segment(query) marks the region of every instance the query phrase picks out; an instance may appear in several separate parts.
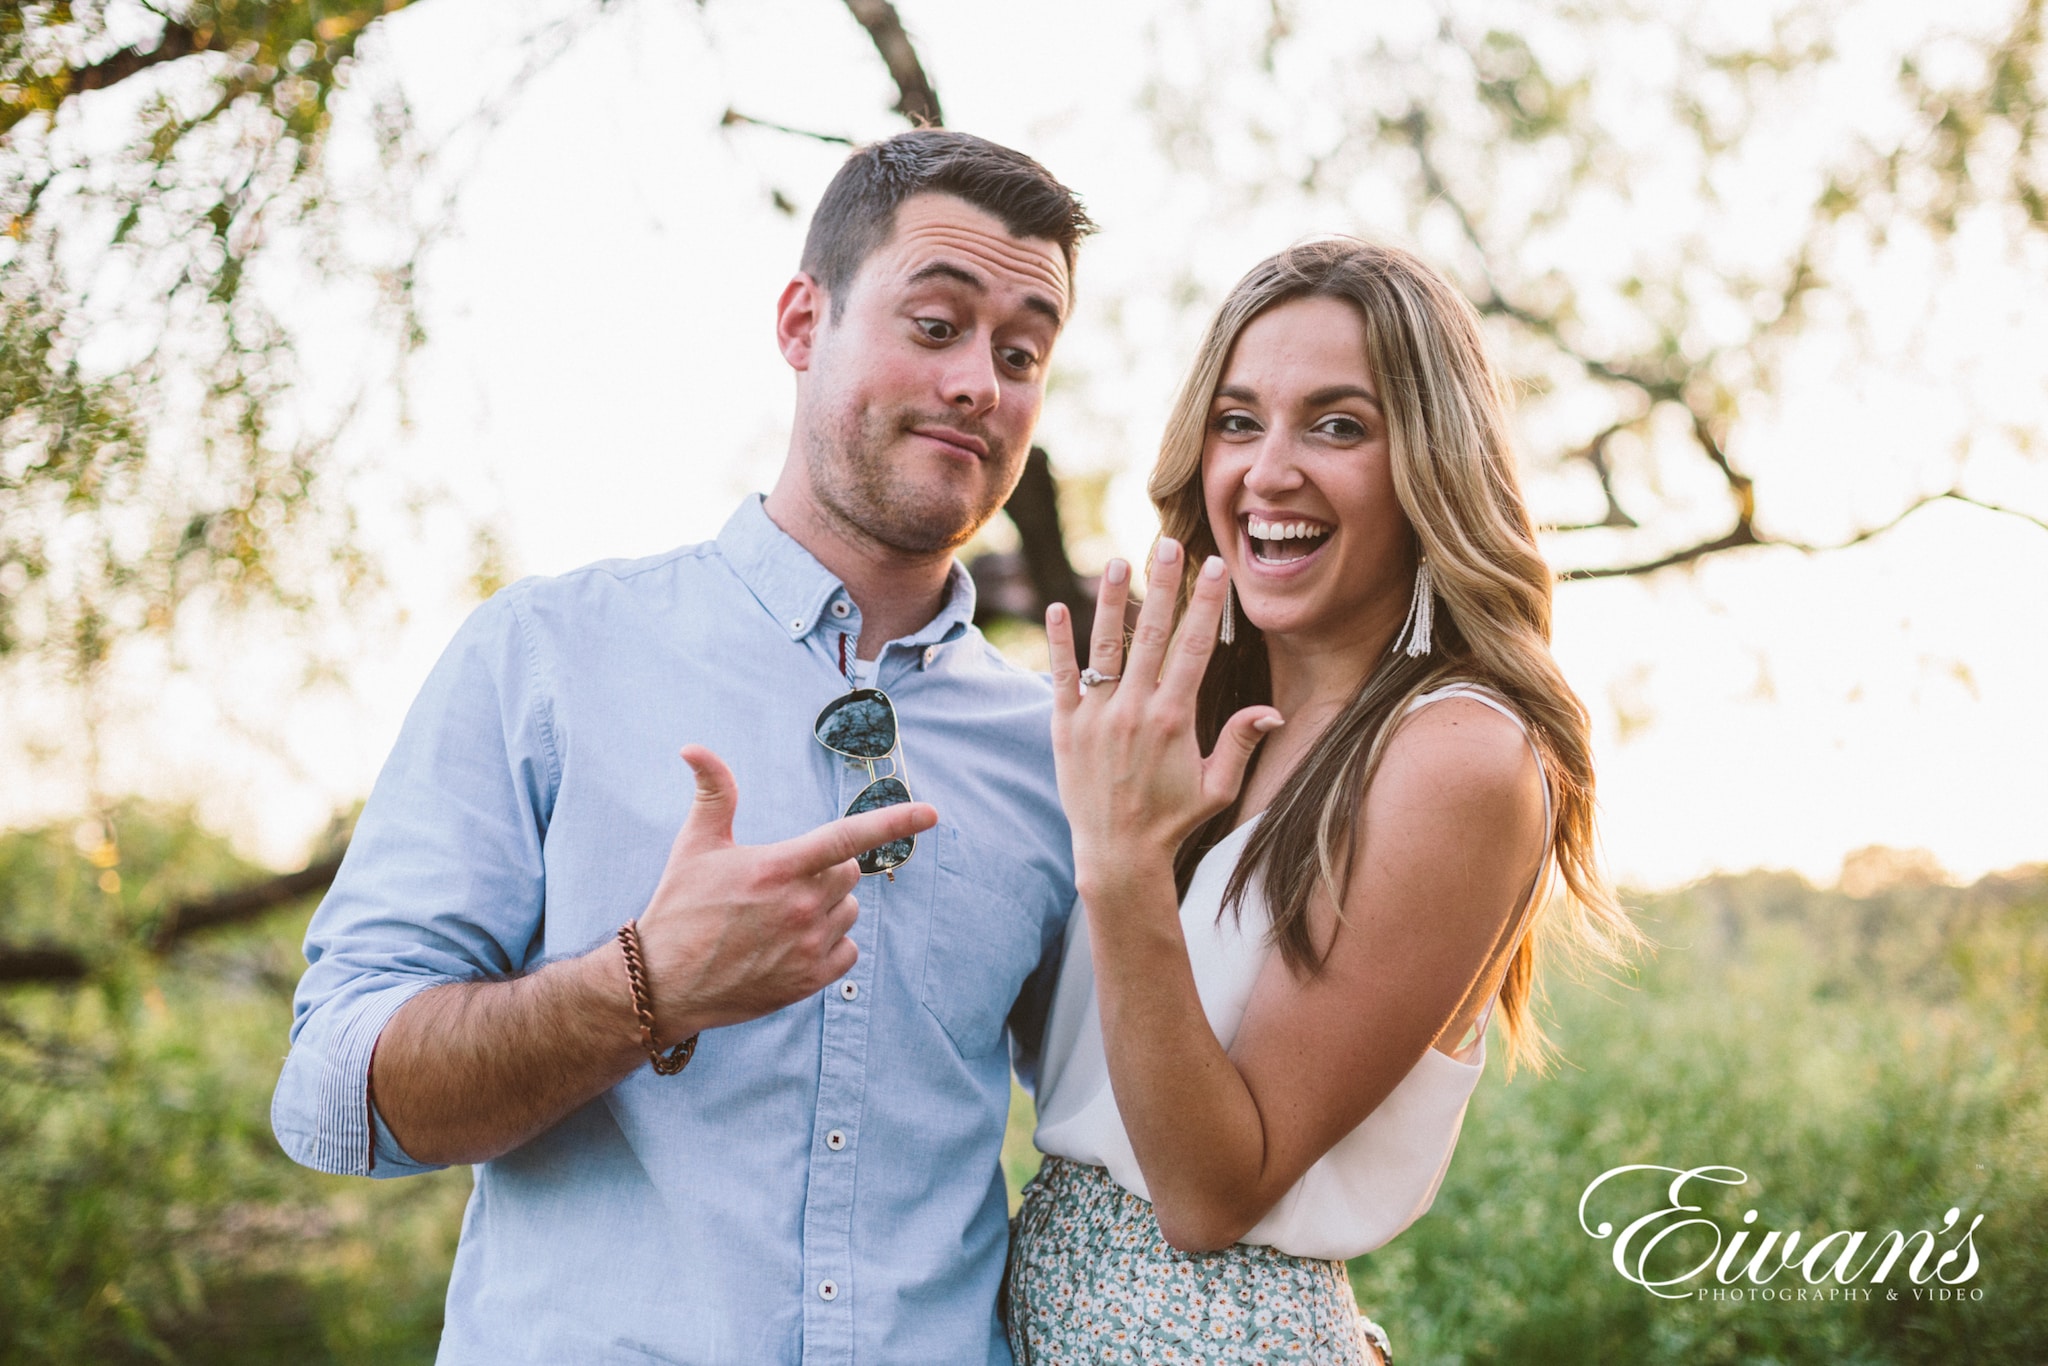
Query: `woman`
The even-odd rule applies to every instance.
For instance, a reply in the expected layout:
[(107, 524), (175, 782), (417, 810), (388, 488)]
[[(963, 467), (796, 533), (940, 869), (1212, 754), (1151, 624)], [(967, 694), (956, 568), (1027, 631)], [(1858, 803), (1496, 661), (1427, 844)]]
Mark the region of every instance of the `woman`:
[[(1448, 1164), (1497, 1000), (1510, 1060), (1542, 1064), (1546, 1045), (1530, 1013), (1537, 919), (1560, 917), (1561, 939), (1615, 961), (1639, 936), (1595, 872), (1588, 718), (1548, 653), (1551, 583), (1517, 485), (1500, 393), (1472, 308), (1436, 273), (1407, 253), (1346, 238), (1303, 243), (1259, 264), (1220, 308), (1170, 419), (1150, 491), (1164, 523), (1127, 660), (1122, 633), (1129, 569), (1106, 571), (1084, 671), (1064, 608), (1047, 612), (1056, 692), (1055, 749), (1081, 893), (1046, 1041), (1037, 1143), (1048, 1156), (1019, 1213), (1005, 1298), (1012, 1345), (1019, 1361), (1387, 1361), (1384, 1335), (1356, 1313), (1342, 1261), (1381, 1245), (1426, 1210)], [(1554, 868), (1570, 897), (1543, 897)]]

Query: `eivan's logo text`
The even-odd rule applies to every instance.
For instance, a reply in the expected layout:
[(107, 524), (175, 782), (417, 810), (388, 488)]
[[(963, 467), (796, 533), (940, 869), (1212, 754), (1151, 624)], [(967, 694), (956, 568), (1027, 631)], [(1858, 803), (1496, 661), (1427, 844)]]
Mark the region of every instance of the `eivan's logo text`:
[[(1578, 1206), (1581, 1229), (1599, 1241), (1614, 1237), (1613, 1262), (1620, 1275), (1663, 1298), (1768, 1298), (1799, 1299), (1869, 1298), (1871, 1292), (1855, 1284), (1882, 1285), (1909, 1248), (1914, 1248), (1906, 1273), (1915, 1288), (1939, 1283), (1914, 1295), (1961, 1299), (1964, 1293), (1940, 1289), (1970, 1280), (1981, 1266), (1971, 1238), (1984, 1216), (1976, 1215), (1953, 1246), (1935, 1256), (1936, 1240), (1954, 1229), (1961, 1211), (1950, 1207), (1939, 1230), (1890, 1231), (1880, 1236), (1859, 1264), (1857, 1258), (1870, 1234), (1859, 1229), (1831, 1232), (1800, 1249), (1801, 1232), (1738, 1228), (1731, 1236), (1696, 1203), (1687, 1203), (1686, 1186), (1701, 1181), (1733, 1186), (1748, 1184), (1748, 1174), (1734, 1167), (1710, 1166), (1682, 1169), (1651, 1164), (1633, 1164), (1607, 1170), (1585, 1188)], [(1615, 1178), (1639, 1171), (1671, 1174), (1663, 1205), (1633, 1219), (1616, 1235), (1612, 1221), (1588, 1225), (1588, 1207), (1598, 1190)], [(1755, 1290), (1794, 1266), (1812, 1290), (1789, 1286), (1767, 1291)], [(1741, 1284), (1732, 1290), (1678, 1288), (1709, 1274), (1722, 1287)], [(1708, 1241), (1712, 1244), (1705, 1257), (1689, 1267), (1677, 1266)], [(1741, 1216), (1743, 1225), (1753, 1225), (1759, 1216), (1753, 1208)], [(1762, 1239), (1751, 1248), (1748, 1240), (1759, 1231)]]

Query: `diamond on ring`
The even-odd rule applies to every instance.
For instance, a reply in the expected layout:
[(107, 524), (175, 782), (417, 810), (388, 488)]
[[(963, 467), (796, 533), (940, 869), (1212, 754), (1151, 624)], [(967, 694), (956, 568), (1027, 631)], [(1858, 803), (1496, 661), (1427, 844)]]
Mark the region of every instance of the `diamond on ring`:
[(1083, 668), (1079, 676), (1079, 681), (1084, 690), (1096, 685), (1119, 681), (1120, 675), (1114, 674), (1104, 674), (1092, 667)]

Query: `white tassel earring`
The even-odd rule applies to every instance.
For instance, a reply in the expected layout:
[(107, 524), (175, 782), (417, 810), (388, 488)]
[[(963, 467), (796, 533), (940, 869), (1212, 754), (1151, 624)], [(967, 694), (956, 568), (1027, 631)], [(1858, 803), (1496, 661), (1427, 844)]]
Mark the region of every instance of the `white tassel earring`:
[(1407, 638), (1406, 653), (1409, 657), (1419, 657), (1431, 653), (1434, 606), (1434, 593), (1431, 573), (1426, 562), (1418, 561), (1410, 610), (1401, 634)]
[(1223, 644), (1228, 645), (1235, 643), (1235, 617), (1236, 613), (1234, 587), (1230, 581), (1226, 578), (1226, 593), (1218, 640)]

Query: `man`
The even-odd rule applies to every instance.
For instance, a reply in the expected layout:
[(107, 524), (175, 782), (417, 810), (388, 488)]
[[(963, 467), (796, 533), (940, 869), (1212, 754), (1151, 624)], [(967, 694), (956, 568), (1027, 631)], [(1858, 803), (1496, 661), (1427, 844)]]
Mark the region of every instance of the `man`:
[[(294, 1159), (325, 1171), (389, 1177), (459, 1162), (478, 1164), (447, 1304), (441, 1362), (1008, 1362), (994, 1307), (1007, 1238), (999, 1161), (1013, 1057), (1028, 1077), (1072, 890), (1071, 852), (1052, 777), (1047, 684), (1003, 662), (972, 627), (973, 586), (952, 555), (1002, 505), (1020, 472), (1042, 401), (1049, 353), (1071, 308), (1074, 249), (1091, 225), (1071, 193), (1028, 157), (965, 134), (921, 129), (855, 153), (827, 190), (777, 314), (777, 341), (798, 382), (786, 467), (766, 500), (748, 498), (713, 543), (513, 585), (473, 614), (428, 679), (368, 803), (341, 873), (313, 921), (273, 1126)], [(832, 710), (856, 686), (885, 692), (901, 725), (889, 734), (871, 694)]]

